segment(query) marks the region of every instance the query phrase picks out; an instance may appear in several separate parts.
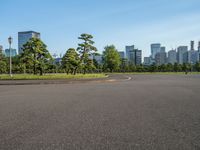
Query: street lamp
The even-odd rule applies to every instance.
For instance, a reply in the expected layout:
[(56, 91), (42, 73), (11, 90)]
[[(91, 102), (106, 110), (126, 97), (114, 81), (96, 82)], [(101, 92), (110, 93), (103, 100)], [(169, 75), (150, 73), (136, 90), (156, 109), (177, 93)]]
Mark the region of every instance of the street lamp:
[(9, 46), (10, 58), (10, 77), (12, 77), (12, 62), (11, 49), (11, 45), (13, 41), (13, 38), (10, 36), (8, 39)]

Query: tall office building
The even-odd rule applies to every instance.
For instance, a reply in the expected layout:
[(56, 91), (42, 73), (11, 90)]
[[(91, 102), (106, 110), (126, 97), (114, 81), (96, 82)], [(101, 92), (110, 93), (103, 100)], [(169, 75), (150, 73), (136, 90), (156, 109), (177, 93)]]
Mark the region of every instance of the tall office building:
[(130, 52), (130, 62), (136, 65), (141, 65), (142, 63), (142, 50), (134, 49), (134, 50)]
[(151, 58), (149, 57), (144, 57), (144, 63), (143, 64), (147, 66), (151, 65)]
[(160, 52), (165, 53), (166, 51), (166, 47), (161, 47)]
[(125, 57), (125, 53), (126, 52), (122, 51), (117, 52), (119, 53), (121, 59), (124, 59)]
[(19, 54), (22, 53), (22, 48), (24, 44), (28, 42), (31, 38), (39, 38), (40, 40), (40, 33), (33, 31), (27, 31), (25, 32), (18, 32), (18, 52)]
[(198, 43), (198, 50), (200, 53), (200, 40)]
[(177, 59), (179, 64), (187, 63), (188, 61), (188, 47), (186, 46), (179, 46), (177, 49)]
[(4, 46), (0, 45), (0, 53), (3, 53), (3, 47)]
[(199, 52), (195, 50), (194, 45), (194, 41), (191, 41), (191, 47), (189, 52), (188, 53), (188, 63), (194, 64), (199, 61)]
[(159, 43), (155, 43), (157, 44), (151, 44), (151, 55), (152, 59), (155, 59), (156, 54), (160, 52), (161, 52), (161, 44)]
[(199, 57), (199, 61), (200, 59), (200, 40), (198, 43), (198, 47)]
[(131, 63), (135, 65), (139, 65), (142, 64), (142, 51), (137, 49), (134, 49), (134, 45), (130, 46), (126, 46), (126, 58), (127, 58), (129, 63)]
[(125, 50), (126, 48), (126, 57), (129, 61), (130, 59), (130, 52), (133, 51), (135, 46), (134, 45), (130, 46), (126, 46)]
[(177, 63), (177, 54), (176, 50), (170, 50), (168, 53), (168, 63), (174, 64)]
[(188, 53), (188, 63), (194, 64), (199, 61), (199, 52), (194, 50), (190, 50)]
[(166, 64), (166, 58), (167, 60), (166, 53), (164, 52), (159, 52), (157, 53), (156, 53), (155, 57), (155, 61), (157, 65), (161, 65)]
[(194, 41), (191, 41), (191, 49), (189, 49), (194, 51)]

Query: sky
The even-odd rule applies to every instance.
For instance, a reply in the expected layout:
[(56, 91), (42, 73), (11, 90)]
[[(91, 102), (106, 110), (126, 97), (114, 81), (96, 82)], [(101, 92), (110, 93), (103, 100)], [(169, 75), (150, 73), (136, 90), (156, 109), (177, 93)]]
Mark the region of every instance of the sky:
[(16, 35), (20, 31), (26, 31), (33, 30), (41, 33), (41, 37), (51, 53), (64, 54), (68, 48), (76, 48), (78, 43), (79, 43), (78, 36), (83, 33), (88, 33), (94, 36), (95, 45), (101, 53), (106, 45), (114, 44), (119, 51), (124, 51), (126, 45), (135, 45), (135, 47), (143, 51), (143, 57), (150, 55), (150, 43), (160, 43), (164, 46), (166, 46), (167, 51), (182, 45), (189, 45), (191, 40), (195, 41), (197, 48), (197, 42), (200, 41), (200, 0), (0, 0), (0, 43), (4, 48), (8, 47), (7, 37), (12, 36), (13, 38), (13, 47), (17, 49), (18, 40)]

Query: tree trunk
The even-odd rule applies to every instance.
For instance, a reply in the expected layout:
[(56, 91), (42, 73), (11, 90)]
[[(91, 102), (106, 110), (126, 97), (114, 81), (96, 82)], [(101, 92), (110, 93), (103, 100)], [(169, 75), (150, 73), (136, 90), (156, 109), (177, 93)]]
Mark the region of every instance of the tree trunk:
[(34, 75), (36, 75), (36, 61), (35, 63), (36, 59), (36, 54), (34, 52), (34, 60), (35, 58), (34, 63)]
[(76, 75), (78, 67), (77, 66), (74, 70), (74, 75)]

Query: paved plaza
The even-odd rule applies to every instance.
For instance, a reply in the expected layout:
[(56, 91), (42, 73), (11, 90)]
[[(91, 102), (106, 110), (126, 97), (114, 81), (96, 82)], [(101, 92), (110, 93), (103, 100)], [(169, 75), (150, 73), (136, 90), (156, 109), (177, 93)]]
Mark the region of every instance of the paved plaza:
[[(193, 150), (200, 150), (200, 75), (126, 75), (127, 79), (118, 81), (117, 78), (111, 82), (80, 82), (63, 84), (21, 85), (0, 85), (0, 150), (37, 150), (41, 149), (48, 150), (107, 150)], [(119, 77), (124, 75), (115, 75)]]

